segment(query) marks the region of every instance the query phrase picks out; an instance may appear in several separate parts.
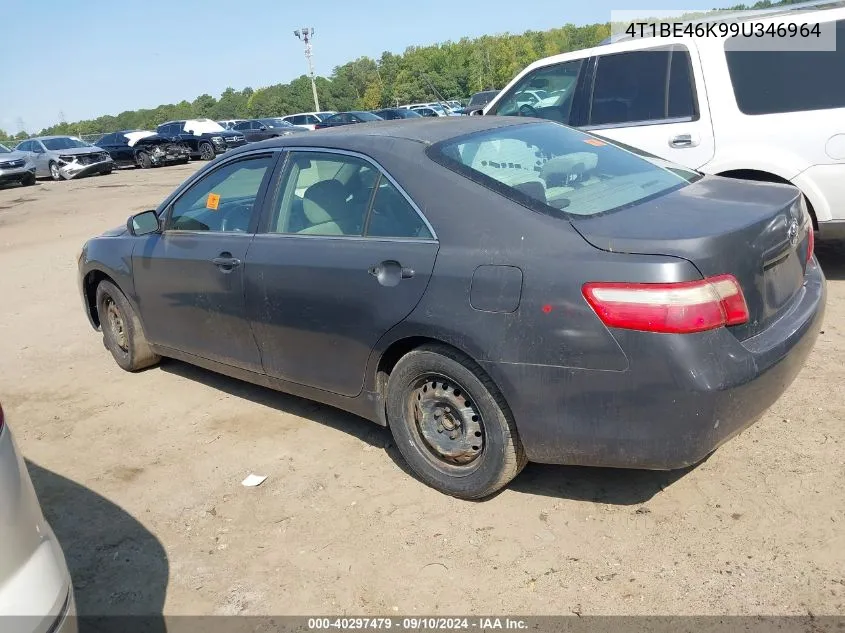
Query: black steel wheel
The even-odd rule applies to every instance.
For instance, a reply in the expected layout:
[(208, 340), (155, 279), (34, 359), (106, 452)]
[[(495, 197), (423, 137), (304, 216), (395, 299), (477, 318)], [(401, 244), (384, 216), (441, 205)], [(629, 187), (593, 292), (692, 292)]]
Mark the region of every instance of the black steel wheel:
[(151, 350), (144, 335), (140, 321), (130, 303), (118, 287), (109, 281), (102, 281), (97, 288), (96, 297), (97, 312), (103, 334), (103, 342), (121, 368), (127, 371), (136, 371), (156, 364), (161, 358)]
[(387, 390), (387, 409), (388, 421), (398, 448), (416, 475), (427, 484), (444, 493), (464, 499), (479, 499), (489, 496), (503, 487), (517, 475), (526, 463), (523, 448), (507, 405), (493, 382), (474, 361), (449, 346), (432, 344), (415, 349), (400, 359), (389, 376)]
[(215, 155), (215, 151), (211, 143), (204, 142), (199, 145), (200, 159), (208, 161), (214, 159)]

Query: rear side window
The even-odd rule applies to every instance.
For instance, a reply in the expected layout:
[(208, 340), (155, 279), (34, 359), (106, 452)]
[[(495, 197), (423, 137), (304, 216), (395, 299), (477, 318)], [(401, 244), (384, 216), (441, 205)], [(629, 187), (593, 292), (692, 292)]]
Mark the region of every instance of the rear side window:
[(759, 51), (743, 50), (743, 37), (730, 38), (725, 44), (727, 63), (735, 97), (740, 111), (748, 115), (755, 115), (820, 110), (845, 107), (845, 21), (836, 21), (836, 51), (807, 51), (785, 50)]
[(670, 163), (649, 160), (595, 137), (556, 123), (534, 123), (499, 128), (469, 135), (437, 144), (428, 149), (428, 155), (438, 162), (514, 201), (541, 212), (559, 217), (596, 215), (624, 208), (678, 189), (698, 178), (695, 173), (686, 178), (684, 173), (670, 169)]
[(604, 125), (636, 123), (679, 118), (698, 118), (689, 51), (683, 45), (662, 48), (621, 53), (600, 57), (597, 64), (589, 115), (588, 125)]

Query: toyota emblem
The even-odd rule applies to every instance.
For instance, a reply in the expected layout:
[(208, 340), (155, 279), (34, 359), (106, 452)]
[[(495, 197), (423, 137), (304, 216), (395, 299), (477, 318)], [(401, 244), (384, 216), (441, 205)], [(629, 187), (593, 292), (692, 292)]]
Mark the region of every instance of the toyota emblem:
[(787, 235), (791, 245), (796, 247), (798, 240), (798, 234), (799, 226), (796, 220), (792, 220), (788, 226)]

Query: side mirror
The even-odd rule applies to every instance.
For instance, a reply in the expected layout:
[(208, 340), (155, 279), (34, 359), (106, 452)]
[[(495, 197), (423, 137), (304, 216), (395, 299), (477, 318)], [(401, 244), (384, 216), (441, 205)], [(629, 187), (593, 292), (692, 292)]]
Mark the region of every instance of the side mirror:
[(470, 110), (466, 113), (470, 116), (478, 116), (482, 115), (483, 111), (483, 108), (480, 108), (476, 109)]
[(131, 236), (142, 236), (152, 234), (158, 232), (160, 228), (159, 219), (155, 210), (147, 210), (130, 217), (127, 222), (127, 229)]
[(268, 129), (267, 126), (262, 124), (259, 129), (262, 131), (266, 131)]

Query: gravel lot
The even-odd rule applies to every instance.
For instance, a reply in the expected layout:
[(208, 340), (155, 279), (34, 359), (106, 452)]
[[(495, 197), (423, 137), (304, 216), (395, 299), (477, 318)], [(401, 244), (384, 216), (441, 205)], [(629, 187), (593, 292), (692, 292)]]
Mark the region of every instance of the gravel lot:
[[(120, 371), (84, 317), (76, 283), (76, 255), (86, 238), (123, 223), (130, 213), (152, 207), (199, 165), (121, 172), (108, 176), (0, 190), (0, 400), (29, 464), (42, 504), (67, 553), (81, 614), (552, 614), (845, 614), (845, 459), (842, 421), (845, 417), (845, 243), (820, 243), (816, 249), (829, 280), (829, 304), (822, 336), (800, 377), (761, 421), (696, 467), (684, 472), (660, 473), (530, 465), (504, 492), (484, 503), (461, 502), (435, 492), (411, 478), (391, 442), (389, 432), (346, 413), (210, 373), (172, 360), (135, 376)], [(262, 486), (247, 490), (239, 482), (251, 472), (269, 476)]]

